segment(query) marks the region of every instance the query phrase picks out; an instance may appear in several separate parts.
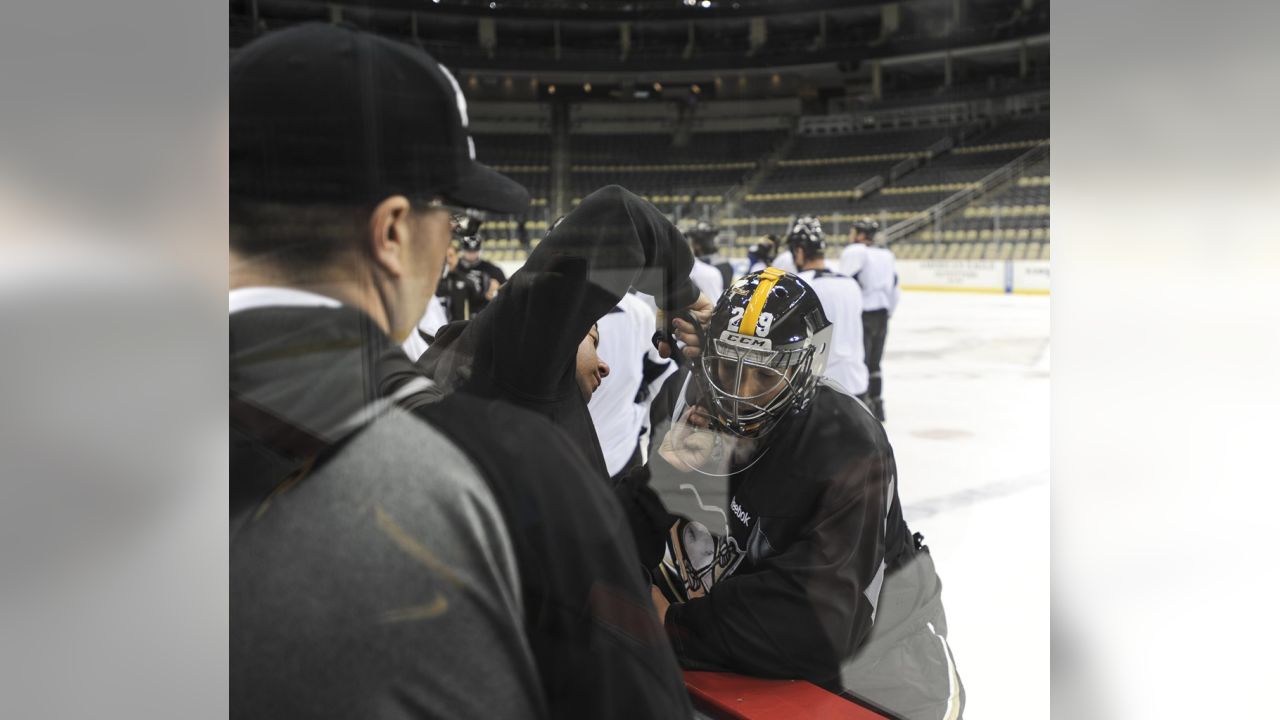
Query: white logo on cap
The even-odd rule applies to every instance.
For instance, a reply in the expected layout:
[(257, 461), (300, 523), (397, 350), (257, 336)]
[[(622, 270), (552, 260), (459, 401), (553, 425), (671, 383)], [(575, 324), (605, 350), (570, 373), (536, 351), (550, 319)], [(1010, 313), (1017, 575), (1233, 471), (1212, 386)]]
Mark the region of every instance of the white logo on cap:
[[(460, 87), (452, 73), (443, 65), (437, 65), (450, 83), (455, 93), (456, 102), (462, 125), (464, 129), (468, 128), (469, 122), (466, 100), (464, 95)], [(476, 160), (476, 152), (473, 139), (469, 135), (467, 136), (469, 156), (471, 160)]]

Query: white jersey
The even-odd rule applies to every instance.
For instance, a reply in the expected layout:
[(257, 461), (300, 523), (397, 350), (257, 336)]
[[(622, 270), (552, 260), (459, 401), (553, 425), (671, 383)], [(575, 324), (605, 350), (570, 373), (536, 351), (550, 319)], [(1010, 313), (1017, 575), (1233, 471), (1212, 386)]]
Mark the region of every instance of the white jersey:
[(648, 418), (649, 403), (635, 403), (643, 378), (643, 359), (652, 347), (651, 340), (656, 324), (656, 316), (645, 301), (628, 292), (620, 301), (617, 307), (598, 321), (600, 336), (598, 355), (610, 367), (610, 372), (593, 395), (588, 405), (609, 474), (613, 475), (621, 471), (635, 451), (640, 434)]
[(865, 311), (888, 309), (890, 316), (896, 308), (900, 292), (898, 287), (894, 253), (886, 248), (868, 246), (864, 263), (854, 276), (862, 288), (863, 307)]
[(825, 377), (833, 381), (852, 394), (861, 395), (867, 391), (869, 376), (865, 361), (862, 321), (862, 294), (856, 282), (850, 277), (827, 270), (809, 270), (799, 273), (800, 277), (815, 290), (827, 317), (833, 325), (832, 345), (828, 358)]
[(429, 345), (422, 333), (434, 337), (442, 326), (448, 323), (448, 317), (440, 298), (433, 295), (429, 300), (426, 310), (417, 327), (401, 345), (410, 359), (416, 361), (425, 353)]
[(840, 273), (850, 277), (855, 277), (865, 264), (867, 253), (867, 245), (859, 243), (850, 243), (841, 253), (838, 265), (838, 270)]
[[(783, 270), (792, 274), (799, 274), (799, 270), (795, 264), (792, 252), (788, 251), (777, 256), (774, 261), (765, 266), (761, 265), (759, 269), (770, 266)], [(831, 264), (824, 261), (827, 268), (830, 269)]]
[(695, 259), (690, 275), (691, 280), (714, 304), (718, 299), (724, 290), (722, 274), (718, 269), (704, 261)]

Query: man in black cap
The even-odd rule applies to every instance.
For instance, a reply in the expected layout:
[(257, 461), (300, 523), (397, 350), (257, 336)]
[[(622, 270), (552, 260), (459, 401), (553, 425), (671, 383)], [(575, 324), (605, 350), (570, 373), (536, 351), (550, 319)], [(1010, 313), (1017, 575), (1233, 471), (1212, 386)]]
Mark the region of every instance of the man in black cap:
[[(399, 402), (431, 381), (411, 376), (389, 397), (388, 367), (401, 370), (409, 361), (398, 343), (413, 331), (437, 282), (450, 232), (450, 204), (512, 214), (525, 208), (529, 196), (519, 185), (475, 162), (463, 96), (451, 75), (421, 50), (343, 27), (311, 23), (265, 36), (238, 51), (231, 64), (230, 525), (230, 701), (234, 717), (686, 717), (692, 714), (672, 654), (664, 645), (641, 578), (633, 572), (634, 544), (614, 529), (624, 521), (620, 507), (565, 436), (542, 418), (502, 403), (458, 395), (409, 414)], [(520, 432), (483, 445), (475, 439), (496, 426), (518, 427)], [(573, 552), (572, 563), (546, 559)]]

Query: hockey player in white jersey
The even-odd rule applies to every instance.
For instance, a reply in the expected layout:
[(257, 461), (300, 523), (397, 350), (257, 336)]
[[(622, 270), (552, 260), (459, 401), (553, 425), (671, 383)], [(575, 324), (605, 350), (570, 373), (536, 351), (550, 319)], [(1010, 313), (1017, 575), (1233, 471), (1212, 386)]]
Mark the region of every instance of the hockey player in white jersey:
[(613, 476), (643, 462), (639, 448), (639, 441), (648, 421), (650, 402), (654, 393), (652, 386), (659, 383), (676, 370), (675, 363), (660, 357), (650, 341), (657, 323), (654, 309), (633, 292), (624, 294), (617, 306), (597, 322), (600, 342), (596, 354), (610, 367), (610, 374), (593, 394), (588, 406), (609, 474)]
[(717, 297), (723, 292), (724, 286), (723, 278), (719, 270), (712, 265), (700, 259), (695, 259), (690, 274), (690, 278), (703, 294), (710, 298)]
[[(863, 309), (862, 321), (864, 338), (865, 360), (869, 373), (869, 380), (865, 400), (877, 418), (883, 422), (885, 418), (882, 388), (881, 360), (884, 352), (888, 321), (896, 308), (900, 295), (894, 254), (886, 247), (875, 246), (874, 241), (879, 225), (873, 221), (863, 220), (855, 224), (854, 242), (850, 247), (858, 246), (863, 250), (850, 253), (848, 247), (842, 256), (841, 269), (850, 272), (862, 289)], [(850, 258), (847, 266), (845, 262), (846, 255)]]
[(834, 328), (831, 350), (828, 359), (826, 377), (854, 396), (864, 396), (868, 387), (868, 371), (864, 358), (864, 343), (862, 325), (863, 304), (861, 290), (857, 282), (847, 276), (827, 269), (825, 257), (825, 238), (819, 223), (796, 222), (787, 239), (799, 270), (798, 274), (817, 294), (824, 311)]
[[(878, 223), (865, 219), (860, 221), (856, 221), (850, 231), (849, 242), (841, 252), (838, 262), (838, 271), (846, 276), (853, 277), (859, 272), (865, 263), (868, 245), (858, 241), (859, 234), (867, 231), (873, 227), (878, 227)], [(875, 230), (870, 230), (872, 237)]]
[(779, 253), (770, 265), (793, 274), (798, 273), (798, 268), (795, 262), (793, 248), (789, 239), (798, 227), (819, 224), (818, 218), (810, 215), (803, 215), (795, 218), (788, 227), (786, 233), (783, 237), (784, 241), (785, 251)]
[(748, 250), (748, 273), (757, 272), (772, 266), (780, 243), (779, 239), (774, 234), (767, 234)]

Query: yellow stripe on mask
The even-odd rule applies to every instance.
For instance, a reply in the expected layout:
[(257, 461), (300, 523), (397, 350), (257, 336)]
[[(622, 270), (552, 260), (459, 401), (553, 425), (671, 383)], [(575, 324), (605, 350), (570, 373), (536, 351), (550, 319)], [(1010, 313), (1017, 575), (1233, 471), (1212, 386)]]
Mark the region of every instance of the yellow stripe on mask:
[(743, 335), (754, 336), (758, 320), (765, 305), (769, 294), (772, 289), (786, 272), (773, 266), (761, 271), (760, 280), (749, 301), (740, 325), (739, 333)]

